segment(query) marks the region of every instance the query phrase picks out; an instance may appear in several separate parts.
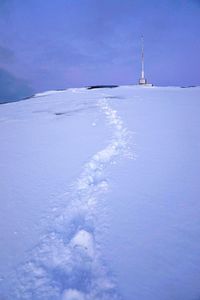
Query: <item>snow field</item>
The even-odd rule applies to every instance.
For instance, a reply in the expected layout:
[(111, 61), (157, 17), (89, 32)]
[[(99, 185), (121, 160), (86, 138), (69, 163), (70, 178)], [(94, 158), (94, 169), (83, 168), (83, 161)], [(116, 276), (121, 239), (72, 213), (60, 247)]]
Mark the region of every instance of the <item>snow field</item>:
[[(59, 92), (49, 92), (38, 95), (29, 100), (0, 106), (0, 124), (1, 128), (0, 143), (0, 164), (2, 173), (0, 195), (0, 246), (1, 250), (0, 271), (0, 299), (33, 300), (82, 299), (86, 300), (135, 299), (190, 300), (199, 299), (200, 263), (199, 255), (200, 249), (200, 207), (199, 203), (200, 149), (199, 117), (200, 113), (199, 96), (200, 88), (161, 87), (145, 88), (134, 86), (124, 86), (119, 88), (97, 90), (75, 89)], [(123, 157), (136, 158), (135, 151), (138, 157), (134, 161), (122, 159)], [(38, 224), (39, 231), (34, 229), (34, 223)], [(15, 273), (14, 266), (19, 266)]]
[[(102, 259), (100, 247), (95, 236), (96, 228), (95, 219), (98, 212), (98, 203), (102, 198), (104, 193), (108, 191), (109, 185), (105, 172), (109, 164), (115, 163), (115, 158), (122, 156), (131, 156), (128, 145), (129, 139), (129, 134), (117, 112), (110, 107), (108, 103), (108, 99), (104, 98), (98, 101), (98, 107), (103, 112), (106, 117), (107, 124), (112, 128), (113, 135), (107, 147), (95, 154), (88, 163), (86, 163), (81, 174), (72, 186), (68, 194), (71, 200), (65, 209), (60, 214), (55, 216), (54, 224), (52, 226), (52, 230), (42, 237), (38, 245), (31, 251), (29, 260), (22, 266), (17, 271), (14, 277), (14, 281), (13, 298), (22, 300), (31, 299), (38, 300), (43, 299), (54, 300), (58, 299), (67, 300), (97, 300), (120, 299), (113, 278)], [(81, 92), (74, 89), (74, 93)]]

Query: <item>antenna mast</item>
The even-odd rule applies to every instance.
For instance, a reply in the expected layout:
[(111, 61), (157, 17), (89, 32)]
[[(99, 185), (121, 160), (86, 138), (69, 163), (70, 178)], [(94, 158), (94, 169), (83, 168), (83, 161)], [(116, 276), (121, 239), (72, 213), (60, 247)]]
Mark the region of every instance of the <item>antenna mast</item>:
[(141, 78), (145, 78), (144, 75), (144, 38), (145, 37), (141, 36), (141, 46), (142, 54), (141, 52), (142, 63), (142, 67)]
[(141, 76), (139, 80), (139, 84), (142, 85), (143, 85), (147, 84), (147, 80), (145, 79), (144, 66), (144, 38), (142, 34), (141, 39)]

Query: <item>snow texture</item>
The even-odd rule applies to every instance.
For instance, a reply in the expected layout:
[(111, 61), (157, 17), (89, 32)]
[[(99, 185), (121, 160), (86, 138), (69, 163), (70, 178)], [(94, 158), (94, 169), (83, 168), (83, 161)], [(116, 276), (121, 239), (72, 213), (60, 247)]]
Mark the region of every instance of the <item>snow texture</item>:
[[(115, 287), (114, 280), (103, 263), (100, 250), (95, 235), (96, 228), (95, 221), (98, 202), (104, 193), (108, 190), (109, 186), (104, 170), (108, 165), (112, 163), (115, 157), (125, 155), (129, 155), (128, 145), (129, 135), (116, 111), (109, 106), (108, 101), (105, 97), (97, 102), (98, 107), (104, 114), (109, 125), (113, 131), (112, 139), (104, 149), (96, 153), (84, 167), (82, 173), (72, 186), (68, 195), (70, 194), (70, 203), (63, 209), (61, 214), (55, 216), (53, 221), (52, 230), (42, 237), (38, 245), (33, 249), (29, 255), (30, 259), (23, 265), (18, 268), (11, 283), (11, 297), (18, 299), (33, 299), (37, 300), (42, 299), (54, 300), (59, 299), (79, 300), (83, 299), (87, 300), (98, 299), (120, 299)], [(52, 91), (44, 94), (41, 96), (52, 95)], [(72, 93), (79, 93), (79, 90), (74, 89)]]
[(0, 106), (0, 168), (1, 172), (0, 207), (0, 300), (109, 300), (152, 300), (156, 299), (169, 300), (198, 300), (200, 296), (199, 284), (200, 280), (200, 207), (199, 203), (200, 187), (199, 183), (200, 171), (200, 118), (200, 88), (122, 86), (112, 89), (107, 88), (88, 90), (84, 88), (61, 91), (51, 91), (39, 94), (28, 100)]

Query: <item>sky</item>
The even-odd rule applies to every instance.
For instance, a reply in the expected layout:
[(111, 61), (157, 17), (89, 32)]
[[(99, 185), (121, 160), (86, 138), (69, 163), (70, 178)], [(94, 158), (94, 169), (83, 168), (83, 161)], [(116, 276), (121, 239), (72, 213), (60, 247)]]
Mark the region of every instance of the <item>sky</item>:
[(200, 0), (56, 0), (0, 0), (0, 102), (16, 100), (42, 91), (102, 84), (136, 84), (140, 76), (140, 36), (144, 35), (145, 51), (145, 69), (147, 80), (152, 83), (159, 86), (177, 85), (181, 86), (200, 85)]

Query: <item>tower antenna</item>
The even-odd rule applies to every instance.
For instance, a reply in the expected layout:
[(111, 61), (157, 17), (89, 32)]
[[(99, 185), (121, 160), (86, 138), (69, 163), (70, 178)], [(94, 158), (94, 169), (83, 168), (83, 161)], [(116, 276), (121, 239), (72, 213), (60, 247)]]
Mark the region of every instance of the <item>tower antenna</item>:
[(143, 85), (147, 84), (147, 80), (145, 79), (144, 64), (144, 38), (142, 34), (141, 39), (141, 76), (139, 80), (139, 85)]

